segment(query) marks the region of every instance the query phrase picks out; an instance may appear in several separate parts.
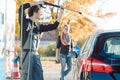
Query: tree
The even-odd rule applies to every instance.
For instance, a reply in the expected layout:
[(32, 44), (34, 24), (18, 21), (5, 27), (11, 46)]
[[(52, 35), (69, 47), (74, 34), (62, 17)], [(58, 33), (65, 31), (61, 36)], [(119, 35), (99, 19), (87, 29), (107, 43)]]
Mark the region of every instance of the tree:
[[(18, 38), (19, 40), (20, 36), (20, 29), (18, 19), (18, 9), (21, 4), (29, 2), (38, 1), (36, 0), (16, 0), (16, 26), (15, 30), (16, 28), (15, 33), (15, 38)], [(46, 2), (53, 3), (54, 3), (54, 0), (47, 0), (48, 1)], [(45, 0), (43, 0), (43, 1), (47, 1)], [(53, 15), (52, 15), (53, 17), (55, 16)], [(52, 14), (53, 14), (53, 13), (52, 12)]]
[[(80, 39), (82, 35), (87, 35), (82, 38), (86, 38), (93, 29), (93, 24), (94, 26), (93, 22), (86, 18), (82, 16), (77, 13), (71, 11), (65, 10), (63, 17), (62, 21), (61, 19), (61, 24), (60, 24), (58, 29), (56, 31), (56, 37), (59, 33), (60, 34), (62, 27), (64, 24), (68, 24), (68, 22), (71, 28), (71, 34), (73, 37), (73, 39), (78, 40), (79, 40), (79, 37)], [(80, 0), (82, 1), (77, 0), (73, 0), (69, 1), (70, 0), (65, 0), (65, 3), (64, 1), (63, 6), (69, 9), (72, 9), (78, 11), (87, 12), (88, 14), (87, 9), (87, 7), (85, 7), (87, 5), (93, 4), (95, 1), (96, 0), (86, 0), (88, 1), (84, 0)], [(56, 12), (53, 11), (54, 7), (52, 7), (51, 12), (52, 19), (51, 22), (53, 22), (57, 19), (58, 13), (58, 8)], [(88, 28), (88, 30), (86, 34), (81, 34), (81, 32), (82, 30), (83, 32), (82, 33), (84, 33), (84, 32), (85, 31), (81, 29), (83, 28), (84, 29), (83, 26), (84, 27)], [(61, 0), (58, 0), (58, 6), (60, 1)], [(86, 28), (85, 32), (87, 30)], [(84, 6), (84, 8), (82, 7)], [(54, 36), (53, 38), (55, 38)]]
[(20, 29), (18, 19), (18, 10), (21, 4), (28, 2), (32, 2), (37, 0), (16, 0), (16, 23), (15, 34), (15, 38), (19, 39), (20, 35)]
[[(56, 35), (58, 35), (59, 34), (61, 30), (63, 25), (69, 23), (69, 24), (71, 28), (71, 37), (72, 35), (74, 40), (78, 40), (82, 38), (86, 38), (93, 29), (94, 23), (90, 21), (90, 20), (83, 16), (82, 16), (79, 14), (71, 11), (65, 10), (64, 14), (58, 29), (56, 31)], [(64, 0), (66, 1), (63, 3), (63, 6), (69, 9), (73, 9), (74, 10), (83, 12), (88, 13), (89, 13), (87, 7), (87, 6), (92, 4), (96, 1), (94, 0), (70, 0), (72, 1), (68, 0)], [(54, 8), (53, 6), (52, 8), (50, 7), (52, 19), (51, 21), (55, 21), (57, 19), (58, 13), (58, 8), (56, 12), (53, 10)], [(18, 18), (17, 16), (19, 15), (16, 15), (16, 38), (19, 38), (20, 37), (19, 34), (20, 31), (18, 22)], [(16, 3), (17, 3), (16, 8), (16, 13), (18, 13), (18, 7), (23, 3), (22, 0), (17, 0)], [(54, 4), (55, 2), (55, 0), (47, 0), (47, 1), (47, 2)], [(36, 0), (34, 0), (24, 0), (24, 2), (32, 2)], [(56, 0), (58, 1), (58, 5), (60, 4), (60, 0)], [(45, 2), (46, 0), (42, 0)]]
[[(59, 29), (59, 31), (61, 31), (61, 27), (65, 24), (67, 24), (69, 21), (69, 24), (71, 28), (71, 34), (72, 38), (76, 41), (81, 40), (87, 39), (86, 38), (92, 31), (94, 27), (93, 27), (94, 25), (95, 24), (86, 17), (79, 14), (78, 13), (67, 10), (64, 12), (64, 13), (61, 24), (60, 26), (61, 26)], [(88, 10), (87, 6), (88, 8), (88, 4), (89, 5), (93, 4), (95, 1), (96, 0), (70, 0), (72, 1), (66, 0), (66, 2), (64, 4), (65, 7), (69, 9), (74, 9), (72, 10), (80, 11), (85, 13), (89, 13)]]

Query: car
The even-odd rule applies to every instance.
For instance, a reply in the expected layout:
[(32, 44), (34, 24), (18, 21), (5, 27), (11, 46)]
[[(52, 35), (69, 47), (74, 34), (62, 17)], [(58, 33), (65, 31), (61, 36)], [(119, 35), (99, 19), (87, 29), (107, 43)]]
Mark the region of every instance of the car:
[(98, 30), (94, 32), (86, 39), (86, 40), (82, 46), (79, 54), (75, 54), (76, 57), (74, 62), (73, 71), (73, 80), (120, 80), (120, 30)]

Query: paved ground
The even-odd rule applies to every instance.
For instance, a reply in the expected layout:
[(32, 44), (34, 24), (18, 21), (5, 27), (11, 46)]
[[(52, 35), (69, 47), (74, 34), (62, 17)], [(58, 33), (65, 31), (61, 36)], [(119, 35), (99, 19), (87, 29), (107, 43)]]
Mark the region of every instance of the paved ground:
[[(60, 80), (60, 71), (61, 67), (60, 64), (57, 64), (53, 61), (42, 61), (42, 63), (44, 74), (44, 80)], [(72, 70), (69, 75), (65, 77), (65, 80), (72, 80)], [(5, 79), (8, 80), (21, 80), (19, 79)]]
[[(44, 72), (44, 79), (47, 80), (60, 80), (60, 71), (61, 67), (60, 64), (56, 64), (56, 63), (52, 61), (53, 62), (47, 61), (42, 61), (43, 68)], [(65, 80), (72, 80), (72, 70), (68, 76), (66, 76)]]

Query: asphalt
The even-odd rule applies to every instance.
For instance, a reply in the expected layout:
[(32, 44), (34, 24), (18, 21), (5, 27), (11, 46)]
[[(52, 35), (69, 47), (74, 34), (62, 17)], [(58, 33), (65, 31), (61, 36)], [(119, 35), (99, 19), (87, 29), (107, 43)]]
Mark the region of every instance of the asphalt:
[[(44, 80), (60, 80), (60, 72), (61, 68), (60, 64), (56, 64), (55, 62), (51, 62), (47, 61), (48, 62), (44, 61), (41, 63), (43, 64), (44, 76)], [(65, 78), (65, 80), (72, 80), (72, 70)]]
[[(43, 72), (44, 76), (44, 80), (60, 80), (60, 72), (61, 68), (60, 64), (57, 64), (53, 61), (42, 61), (42, 63), (41, 61), (42, 65), (44, 73)], [(73, 80), (72, 77), (72, 70), (65, 78), (65, 80)], [(8, 80), (21, 80), (19, 79), (5, 79)]]

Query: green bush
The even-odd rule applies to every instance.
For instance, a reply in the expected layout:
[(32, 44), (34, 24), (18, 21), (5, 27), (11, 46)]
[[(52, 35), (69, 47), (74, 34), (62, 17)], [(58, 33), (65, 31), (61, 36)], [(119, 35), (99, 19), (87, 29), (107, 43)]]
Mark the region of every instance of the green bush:
[(40, 48), (39, 46), (38, 53), (42, 56), (55, 56), (55, 52), (56, 46), (55, 44), (50, 44), (45, 48)]
[(41, 56), (45, 56), (45, 49), (40, 47), (39, 46), (38, 52)]
[[(45, 48), (43, 48), (39, 47), (38, 52), (41, 56), (55, 56), (56, 43), (55, 45), (55, 43), (53, 44), (47, 44), (49, 45)], [(86, 39), (81, 39), (77, 41), (76, 44), (77, 45), (81, 47), (85, 40)], [(17, 43), (15, 46), (15, 51), (18, 53), (20, 53), (20, 45)]]

